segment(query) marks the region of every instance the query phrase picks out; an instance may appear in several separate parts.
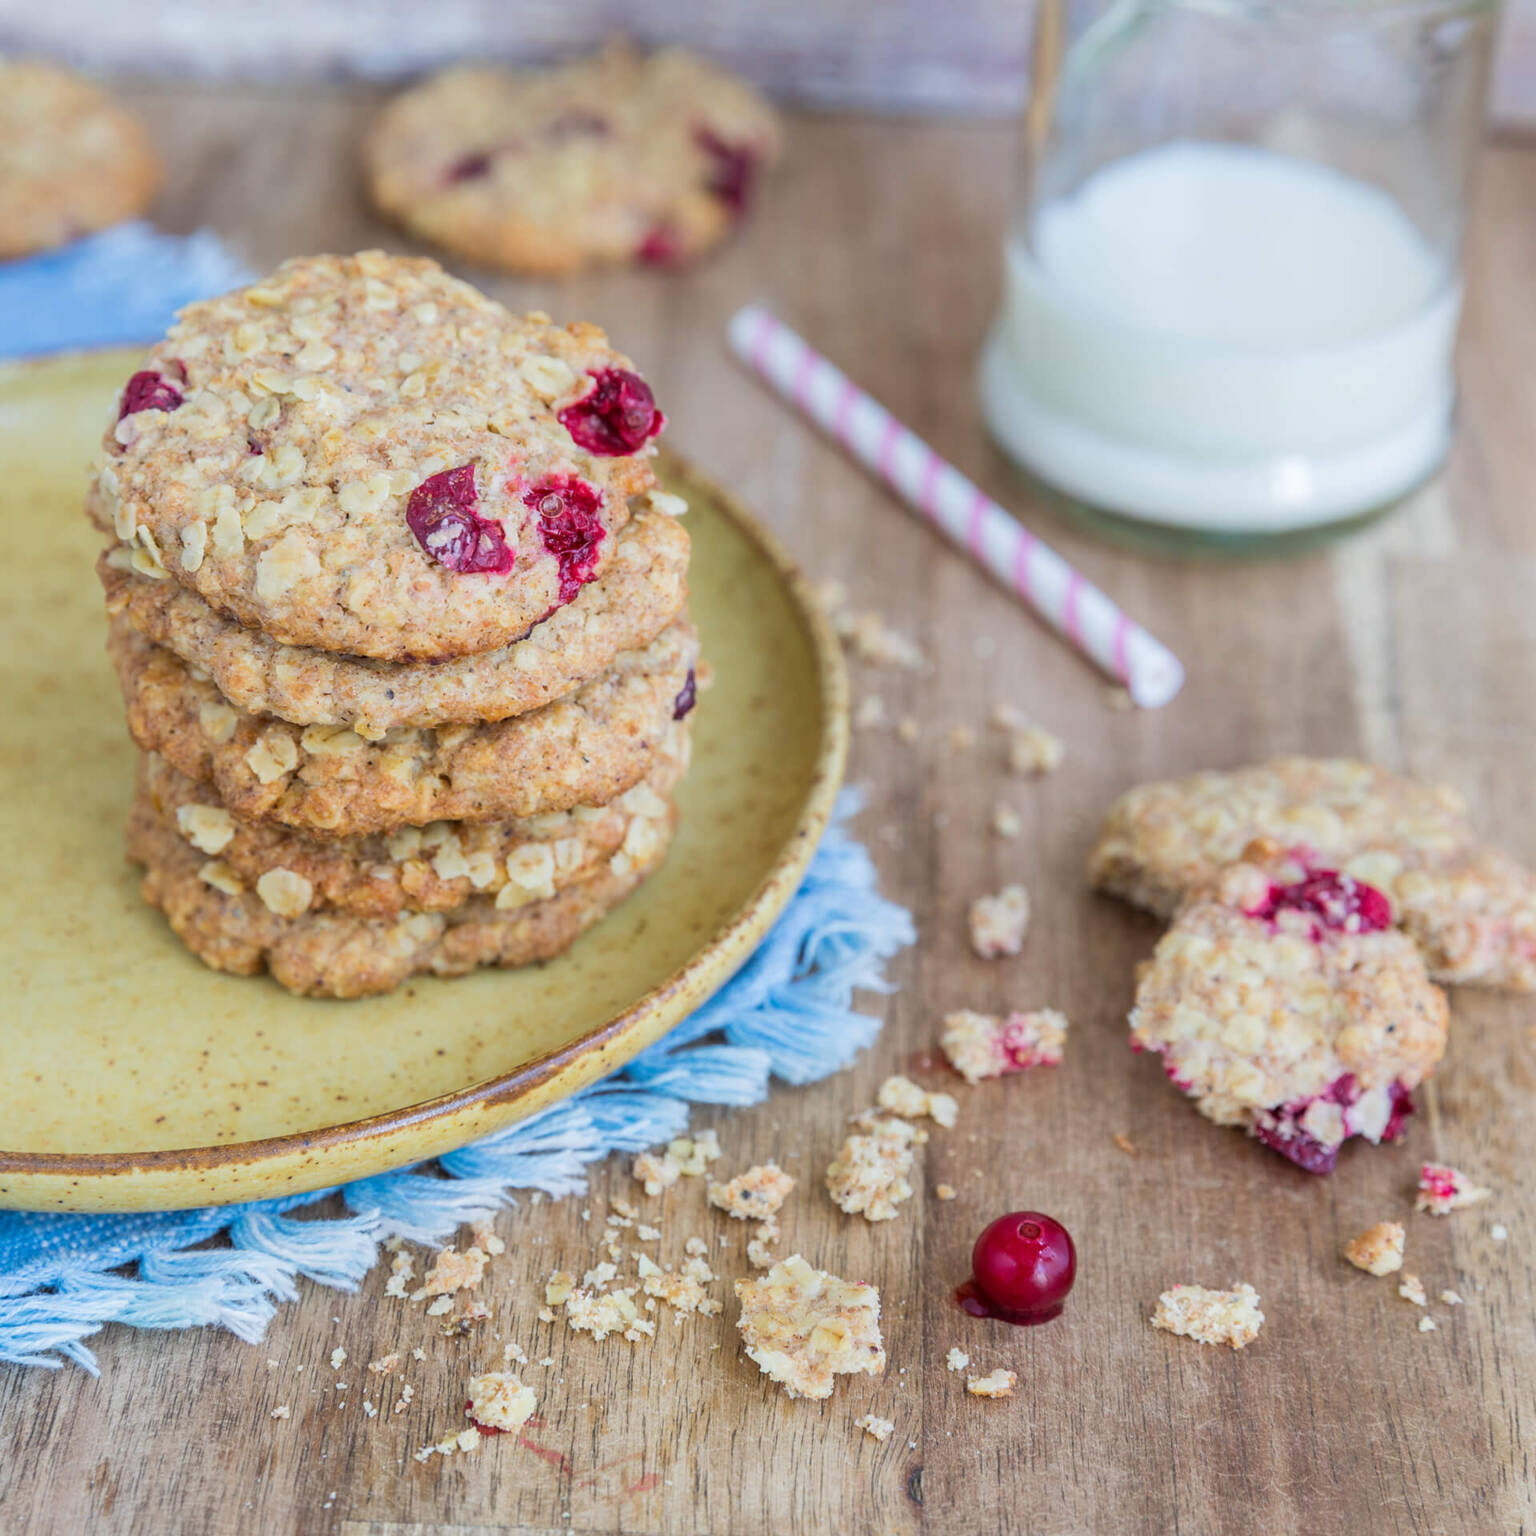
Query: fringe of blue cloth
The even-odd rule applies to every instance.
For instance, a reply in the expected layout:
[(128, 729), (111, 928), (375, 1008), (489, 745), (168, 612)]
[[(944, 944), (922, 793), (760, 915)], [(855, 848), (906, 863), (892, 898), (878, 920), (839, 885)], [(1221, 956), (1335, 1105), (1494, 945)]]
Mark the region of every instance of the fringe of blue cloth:
[[(855, 792), (846, 791), (800, 888), (748, 962), (712, 999), (617, 1073), (516, 1126), (424, 1165), (285, 1200), (181, 1212), (99, 1216), (52, 1213), (0, 1213), (0, 1361), (57, 1368), (67, 1358), (96, 1374), (95, 1357), (83, 1341), (111, 1321), (144, 1328), (225, 1327), (247, 1341), (259, 1340), (278, 1303), (294, 1298), (297, 1277), (352, 1291), (377, 1260), (379, 1245), (389, 1235), (437, 1245), (461, 1225), (514, 1203), (511, 1190), (540, 1190), (555, 1198), (583, 1191), (586, 1165), (615, 1151), (636, 1152), (682, 1132), (692, 1104), (747, 1105), (766, 1098), (772, 1078), (803, 1085), (845, 1068), (877, 1035), (881, 1023), (850, 1008), (853, 990), (888, 991), (883, 963), (916, 939), (910, 913), (879, 895), (873, 861), (844, 825), (859, 807)], [(291, 1214), (338, 1192), (350, 1215), (301, 1218)]]

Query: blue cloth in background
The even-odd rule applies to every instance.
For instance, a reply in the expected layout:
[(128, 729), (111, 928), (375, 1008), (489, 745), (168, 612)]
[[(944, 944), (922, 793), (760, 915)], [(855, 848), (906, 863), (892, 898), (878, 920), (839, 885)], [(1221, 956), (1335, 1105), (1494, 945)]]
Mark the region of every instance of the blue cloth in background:
[(198, 299), (221, 293), (250, 280), (251, 275), (209, 230), (182, 237), (161, 233), (143, 221), (119, 225), (45, 254), (0, 264), (0, 356), (27, 356), (67, 350), (153, 342), (165, 332), (178, 308)]

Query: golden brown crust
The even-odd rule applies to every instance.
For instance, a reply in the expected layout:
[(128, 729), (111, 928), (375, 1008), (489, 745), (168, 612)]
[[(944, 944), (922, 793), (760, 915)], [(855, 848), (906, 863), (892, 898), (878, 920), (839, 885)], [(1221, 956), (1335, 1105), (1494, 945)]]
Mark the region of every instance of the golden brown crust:
[(614, 560), (604, 574), (521, 639), (500, 649), (439, 663), (389, 663), (283, 643), (223, 617), (192, 590), (133, 572), (115, 546), (97, 562), (110, 613), (122, 612), (141, 635), (207, 672), (224, 698), (248, 714), (271, 714), (295, 724), (349, 726), (370, 740), (400, 726), (469, 724), (506, 718), (544, 706), (602, 671), (624, 652), (644, 648), (681, 614), (685, 601), (690, 539), (674, 515), (643, 510), (620, 535)]
[(160, 184), (161, 166), (140, 123), (86, 79), (37, 61), (0, 62), (0, 258), (11, 258), (49, 249), (143, 212)]
[(381, 210), (424, 238), (477, 262), (517, 272), (561, 276), (598, 264), (647, 260), (670, 265), (688, 261), (723, 239), (741, 215), (748, 178), (778, 157), (780, 133), (774, 110), (751, 87), (678, 48), (644, 56), (622, 45), (558, 68), (512, 72), (485, 66), (453, 67), (396, 96), (370, 129), (364, 149), (370, 192)]
[(213, 785), (225, 808), (248, 819), (267, 818), (319, 838), (361, 835), (442, 820), (480, 822), (546, 814), (585, 804), (605, 804), (645, 776), (673, 721), (675, 701), (697, 656), (697, 635), (685, 619), (671, 626), (644, 651), (625, 653), (607, 671), (567, 698), (508, 721), (440, 729), (399, 729), (373, 744), (342, 728), (294, 726), (278, 718), (238, 712), (171, 652), (152, 646), (120, 615), (110, 620), (108, 647), (122, 685), (130, 732), (143, 751), (158, 753), (188, 778)]
[(662, 860), (665, 840), (649, 861), (617, 875), (607, 868), (547, 900), (501, 912), (485, 897), (476, 897), (448, 913), (413, 913), (394, 919), (368, 919), (337, 913), (278, 916), (252, 891), (221, 891), (200, 873), (209, 861), (186, 843), (141, 798), (129, 823), (129, 856), (147, 867), (141, 890), (146, 900), (163, 912), (178, 937), (203, 962), (216, 969), (249, 976), (265, 969), (287, 990), (307, 995), (352, 998), (387, 992), (415, 974), (460, 975), (480, 966), (513, 967), (552, 958), (623, 900)]
[(225, 864), (235, 881), (252, 888), (272, 870), (289, 870), (302, 878), (311, 888), (310, 910), (332, 909), (366, 917), (393, 917), (404, 911), (447, 911), (478, 895), (499, 903), (503, 910), (549, 896), (588, 877), (614, 860), (642, 856), (671, 815), (670, 796), (686, 770), (689, 746), (687, 722), (675, 725), (658, 751), (647, 777), (605, 806), (591, 806), (519, 820), (478, 823), (439, 822), (356, 838), (312, 839), (269, 821), (254, 822), (233, 816), (217, 802), (209, 787), (193, 782), (153, 753), (141, 758), (140, 793), (148, 796), (153, 809), (201, 854)]

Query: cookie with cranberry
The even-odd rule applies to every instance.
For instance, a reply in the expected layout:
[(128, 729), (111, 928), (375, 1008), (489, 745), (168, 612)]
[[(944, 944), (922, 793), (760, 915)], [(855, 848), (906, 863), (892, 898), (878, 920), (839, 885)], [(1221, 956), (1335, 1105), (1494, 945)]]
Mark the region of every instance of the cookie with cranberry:
[(141, 796), (129, 818), (129, 857), (146, 867), (141, 891), (191, 952), (212, 968), (249, 976), (265, 969), (290, 992), (347, 999), (387, 992), (414, 974), (460, 975), (481, 966), (513, 967), (553, 958), (632, 892), (663, 860), (676, 820), (662, 822), (662, 832), (643, 860), (611, 861), (586, 879), (529, 904), (498, 909), (495, 899), (477, 894), (448, 912), (406, 912), (393, 917), (367, 918), (340, 912), (310, 911), (312, 892), (303, 876), (284, 870), (269, 871), (255, 886), (247, 886), (224, 865), (192, 847)]
[(535, 817), (495, 822), (434, 822), (425, 827), (405, 826), (392, 833), (322, 840), (310, 838), (270, 821), (253, 821), (231, 814), (205, 784), (197, 784), (152, 753), (141, 758), (140, 789), (157, 813), (194, 849), (221, 862), (244, 886), (255, 887), (273, 870), (287, 870), (305, 879), (311, 891), (310, 910), (336, 910), (366, 917), (392, 917), (404, 911), (446, 911), (482, 895), (504, 910), (546, 898), (590, 876), (616, 858), (642, 859), (671, 813), (671, 796), (686, 768), (690, 748), (686, 721), (667, 733), (645, 778), (603, 806), (583, 806)]
[(1096, 886), (1165, 916), (1175, 910), (1186, 891), (1208, 880), (1255, 838), (1269, 839), (1312, 861), (1371, 884), (1391, 901), (1395, 919), (1419, 944), (1437, 981), (1536, 991), (1536, 877), (1516, 861), (1481, 844), (1468, 820), (1465, 802), (1450, 788), (1418, 782), (1356, 760), (1288, 757), (1229, 772), (1210, 772), (1134, 788), (1111, 806), (1090, 859), (1089, 876)]
[(119, 615), (109, 623), (108, 650), (119, 673), (131, 735), (143, 751), (156, 752), (193, 781), (211, 785), (224, 807), (248, 819), (266, 818), (315, 837), (357, 836), (436, 821), (499, 821), (605, 803), (644, 778), (675, 720), (687, 712), (697, 649), (696, 634), (686, 620), (675, 623), (644, 650), (622, 654), (608, 670), (565, 698), (507, 721), (440, 728), (398, 728), (372, 743), (345, 727), (297, 726), (270, 716), (240, 712), (172, 652), (150, 645)]
[(38, 61), (0, 62), (0, 258), (12, 258), (52, 248), (139, 214), (146, 208), (160, 182), (160, 164), (140, 124), (88, 80)]
[(666, 49), (646, 56), (617, 45), (593, 57), (550, 69), (511, 71), (480, 65), (446, 70), (392, 100), (368, 134), (364, 155), (372, 198), (383, 212), (429, 241), (486, 265), (529, 274), (564, 275), (597, 264), (640, 262), (669, 266), (687, 262), (726, 237), (748, 208), (758, 177), (779, 155), (780, 133), (775, 111), (751, 87), (682, 49)]
[(554, 326), (544, 314), (515, 315), (429, 261), (371, 254), (293, 259), (257, 285), (188, 308), (125, 384), (107, 435), (93, 493), (142, 574), (168, 576), (238, 622), (284, 643), (393, 661), (450, 659), (510, 645), (607, 569), (632, 496), (652, 488), (651, 443), (664, 422), (647, 385), (594, 325)]
[(1357, 1134), (1372, 1142), (1395, 1140), (1412, 1105), (1411, 1091), (1431, 1073), (1445, 1051), (1449, 1015), (1444, 995), (1430, 980), (1413, 941), (1392, 927), (1389, 904), (1381, 892), (1344, 874), (1298, 862), (1271, 844), (1254, 843), (1243, 858), (1196, 888), (1140, 973), (1130, 1025), (1133, 1049), (1160, 1053), (1166, 1074), (1216, 1124), (1238, 1126), (1311, 1173), (1331, 1172), (1343, 1141)]
[[(108, 550), (97, 564), (110, 612), (122, 612), (139, 634), (207, 673), (225, 699), (247, 713), (269, 713), (299, 725), (347, 726), (373, 741), (399, 726), (467, 724), (510, 717), (544, 705), (609, 667), (619, 654), (645, 647), (681, 614), (686, 598), (689, 538), (674, 515), (643, 509), (619, 534), (613, 561), (604, 574), (521, 639), (491, 652), (435, 663), (393, 663), (288, 645), (223, 617), (194, 591), (135, 571), (120, 545)], [(651, 497), (667, 505), (662, 492)]]

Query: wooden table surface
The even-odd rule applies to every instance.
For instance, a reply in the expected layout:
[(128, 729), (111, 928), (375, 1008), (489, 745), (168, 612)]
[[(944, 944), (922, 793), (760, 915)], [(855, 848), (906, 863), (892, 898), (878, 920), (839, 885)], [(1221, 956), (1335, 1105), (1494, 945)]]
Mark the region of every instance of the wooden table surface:
[[(687, 277), (624, 273), (553, 288), (478, 278), (511, 303), (599, 321), (643, 364), (671, 418), (670, 440), (739, 490), (811, 567), (919, 637), (936, 664), (930, 677), (855, 667), (855, 688), (923, 721), (921, 742), (860, 734), (850, 772), (870, 798), (860, 822), (890, 894), (914, 907), (922, 941), (896, 963), (882, 1039), (851, 1072), (748, 1111), (713, 1113), (731, 1171), (775, 1156), (804, 1183), (784, 1216), (784, 1247), (881, 1289), (889, 1364), (883, 1377), (847, 1379), (826, 1404), (788, 1401), (737, 1354), (733, 1305), (637, 1348), (535, 1323), (539, 1283), (557, 1261), (584, 1268), (609, 1201), (638, 1194), (619, 1158), (594, 1170), (590, 1198), (519, 1208), (500, 1222), (509, 1245), (485, 1288), (497, 1333), (556, 1363), (529, 1369), (544, 1425), (528, 1438), (418, 1465), (411, 1451), (460, 1425), (466, 1375), (500, 1346), (483, 1336), (446, 1340), (420, 1308), (385, 1299), (380, 1271), (353, 1297), (305, 1284), (255, 1348), (219, 1331), (101, 1334), (101, 1373), (0, 1370), (9, 1452), (0, 1471), (0, 1526), (26, 1532), (635, 1533), (1135, 1532), (1488, 1533), (1531, 1529), (1536, 1390), (1536, 1226), (1527, 1172), (1536, 1157), (1536, 1003), (1458, 993), (1450, 1054), (1401, 1147), (1347, 1152), (1332, 1180), (1307, 1177), (1238, 1135), (1205, 1124), (1124, 1041), (1133, 970), (1158, 933), (1153, 922), (1086, 891), (1079, 871), (1099, 813), (1134, 781), (1283, 752), (1361, 753), (1466, 790), (1484, 827), (1519, 855), (1536, 856), (1536, 149), (1498, 143), (1484, 157), (1470, 246), (1460, 431), (1449, 469), (1393, 518), (1326, 552), (1282, 563), (1185, 562), (1129, 554), (1083, 538), (1023, 489), (983, 437), (972, 367), (995, 301), (1013, 144), (1006, 127), (798, 119), (785, 164), (739, 243)], [(754, 297), (767, 301), (1177, 648), (1190, 678), (1175, 706), (1147, 715), (1110, 709), (1098, 676), (766, 394), (727, 357), (724, 319)], [(172, 167), (158, 215), (172, 229), (210, 224), (258, 269), (296, 251), (403, 245), (361, 202), (353, 150), (373, 95), (135, 91)], [(877, 1227), (836, 1213), (819, 1188), (844, 1117), (934, 1041), (942, 1012), (1050, 1004), (1073, 1023), (1065, 1066), (963, 1091), (960, 1128), (932, 1137), (915, 1199)], [(1078, 1240), (1080, 1279), (1063, 1321), (1015, 1331), (965, 1318), (950, 1301), (980, 1226), (1022, 1204), (1056, 1213)], [(1239, 1354), (1152, 1332), (1146, 1315), (1170, 1283), (1256, 1285), (1268, 1320), (1256, 1345)], [(1467, 1298), (1426, 1335), (1393, 1285), (1345, 1267), (1340, 1243), (1387, 1216), (1409, 1221), (1409, 1269)], [(984, 721), (998, 698), (1030, 710), (1068, 741), (1067, 766), (1042, 782), (1009, 781)], [(1037, 909), (1024, 956), (989, 964), (969, 954), (963, 914), (971, 897), (1021, 878)], [(1441, 1221), (1408, 1214), (1419, 1160), (1461, 1164), (1497, 1188), (1492, 1203)], [(365, 1418), (363, 1361), (418, 1345), (408, 1409)], [(970, 1400), (943, 1358), (952, 1344), (1020, 1378), (1013, 1401)], [(656, 1203), (670, 1238), (722, 1230), (695, 1181)], [(1022, 814), (1024, 836), (1001, 842), (986, 825), (1000, 795)], [(853, 1427), (870, 1410), (897, 1423), (883, 1445)], [(945, 745), (950, 725), (976, 728), (975, 750)]]

